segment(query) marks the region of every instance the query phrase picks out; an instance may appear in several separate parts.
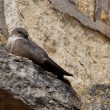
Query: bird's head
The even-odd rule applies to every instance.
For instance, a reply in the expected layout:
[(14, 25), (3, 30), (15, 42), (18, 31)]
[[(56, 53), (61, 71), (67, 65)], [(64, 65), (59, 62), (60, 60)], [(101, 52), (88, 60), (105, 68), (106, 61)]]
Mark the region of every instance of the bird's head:
[(18, 27), (16, 28), (12, 31), (11, 36), (16, 35), (14, 36), (21, 37), (27, 39), (28, 39), (29, 33), (28, 33), (26, 29), (25, 31), (25, 29), (21, 27)]

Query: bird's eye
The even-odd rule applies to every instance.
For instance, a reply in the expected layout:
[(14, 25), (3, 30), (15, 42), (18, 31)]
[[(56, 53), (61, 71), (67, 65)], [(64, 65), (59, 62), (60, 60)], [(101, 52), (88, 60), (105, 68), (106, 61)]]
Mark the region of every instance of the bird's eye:
[(19, 31), (17, 32), (21, 34), (21, 31)]
[(22, 31), (18, 31), (19, 34), (25, 35)]

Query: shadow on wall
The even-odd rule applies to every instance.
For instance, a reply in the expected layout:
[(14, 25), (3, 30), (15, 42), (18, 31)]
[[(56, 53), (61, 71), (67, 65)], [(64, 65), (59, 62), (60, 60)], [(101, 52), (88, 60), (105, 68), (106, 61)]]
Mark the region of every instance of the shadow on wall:
[(30, 106), (28, 106), (21, 101), (12, 97), (14, 96), (6, 91), (7, 90), (0, 89), (0, 110), (33, 110), (28, 107)]

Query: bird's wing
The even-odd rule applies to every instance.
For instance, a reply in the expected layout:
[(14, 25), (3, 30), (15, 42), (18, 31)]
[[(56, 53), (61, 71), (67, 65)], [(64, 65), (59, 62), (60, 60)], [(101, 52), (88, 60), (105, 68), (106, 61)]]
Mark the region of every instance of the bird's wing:
[(13, 54), (24, 57), (28, 58), (32, 60), (38, 64), (39, 64), (43, 63), (46, 58), (46, 56), (47, 56), (45, 51), (42, 49), (36, 44), (32, 41), (25, 39), (18, 39), (17, 41), (16, 39), (15, 46)]
[(48, 70), (49, 69), (51, 71), (52, 71), (57, 74), (58, 77), (63, 77), (64, 75), (69, 76), (73, 76), (73, 75), (69, 73), (62, 68), (50, 58), (48, 56), (48, 58), (45, 62), (46, 67), (48, 64), (49, 66)]
[(51, 58), (49, 58), (45, 51), (39, 46), (37, 44), (30, 40), (24, 39), (18, 39), (17, 41), (16, 39), (14, 54), (19, 55), (17, 56), (22, 56), (28, 58), (32, 60), (36, 63), (40, 65), (40, 66), (46, 70), (51, 72), (55, 74), (59, 77), (61, 77), (59, 78), (63, 77), (64, 75), (71, 76), (73, 75), (67, 72), (53, 61)]

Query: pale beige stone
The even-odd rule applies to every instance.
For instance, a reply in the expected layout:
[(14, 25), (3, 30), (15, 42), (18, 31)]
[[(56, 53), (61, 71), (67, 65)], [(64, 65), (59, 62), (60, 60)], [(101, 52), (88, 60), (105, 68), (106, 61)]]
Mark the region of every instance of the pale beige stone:
[(77, 4), (80, 10), (81, 8), (82, 11), (85, 15), (93, 17), (94, 15), (95, 1), (96, 0), (77, 0)]

